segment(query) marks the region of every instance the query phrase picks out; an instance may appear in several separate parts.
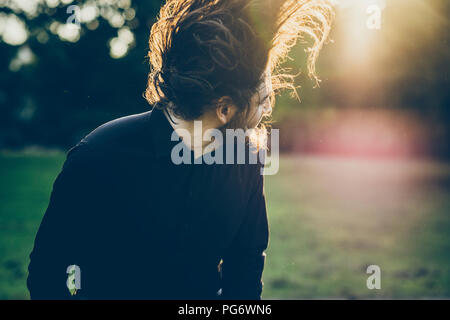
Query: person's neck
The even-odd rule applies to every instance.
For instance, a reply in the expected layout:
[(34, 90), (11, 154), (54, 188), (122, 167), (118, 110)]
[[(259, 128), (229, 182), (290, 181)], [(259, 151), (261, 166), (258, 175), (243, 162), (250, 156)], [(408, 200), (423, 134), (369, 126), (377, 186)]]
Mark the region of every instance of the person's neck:
[(194, 157), (197, 158), (213, 150), (218, 147), (214, 142), (210, 134), (204, 134), (210, 129), (215, 129), (215, 126), (211, 124), (206, 117), (202, 117), (198, 119), (188, 121), (175, 116), (173, 113), (168, 110), (167, 109), (164, 113), (170, 124), (179, 137), (183, 140), (183, 143), (194, 152)]

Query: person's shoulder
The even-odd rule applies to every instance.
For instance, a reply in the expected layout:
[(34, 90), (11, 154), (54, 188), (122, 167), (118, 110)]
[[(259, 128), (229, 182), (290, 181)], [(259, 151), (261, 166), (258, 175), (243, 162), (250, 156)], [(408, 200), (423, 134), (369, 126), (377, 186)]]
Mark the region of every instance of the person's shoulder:
[(99, 126), (93, 130), (77, 143), (68, 150), (66, 160), (64, 167), (68, 167), (72, 164), (76, 164), (91, 165), (107, 158), (112, 159), (113, 154), (121, 153), (125, 153), (142, 148), (142, 144), (146, 138), (148, 126), (148, 120), (151, 114), (151, 110), (143, 113), (130, 115), (118, 118), (107, 122)]
[(140, 140), (145, 138), (142, 131), (146, 129), (152, 111), (148, 111), (143, 113), (129, 115), (112, 120), (101, 125), (92, 131), (81, 140), (80, 144), (88, 146), (91, 149), (98, 149), (104, 151), (107, 149), (129, 147), (139, 142)]

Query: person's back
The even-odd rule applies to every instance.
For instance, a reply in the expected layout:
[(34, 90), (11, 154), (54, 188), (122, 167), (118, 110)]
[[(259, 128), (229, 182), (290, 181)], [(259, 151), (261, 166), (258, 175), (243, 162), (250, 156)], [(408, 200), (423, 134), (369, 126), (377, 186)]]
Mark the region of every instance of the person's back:
[[(39, 229), (30, 258), (28, 286), (32, 299), (64, 299), (72, 297), (83, 299), (261, 299), (262, 276), (268, 239), (268, 224), (263, 186), (262, 163), (251, 160), (253, 151), (263, 149), (266, 132), (260, 123), (262, 118), (271, 114), (273, 93), (284, 85), (282, 76), (273, 76), (272, 72), (298, 37), (305, 33), (315, 34), (309, 67), (313, 76), (313, 63), (328, 33), (331, 10), (327, 0), (238, 0), (234, 1), (168, 0), (161, 10), (158, 20), (152, 27), (149, 44), (150, 72), (145, 96), (153, 111), (117, 119), (100, 126), (69, 151), (66, 161), (54, 184), (50, 202)], [(237, 142), (226, 135), (230, 130), (235, 133), (245, 132), (244, 139)], [(238, 155), (244, 145), (244, 162)], [(265, 22), (263, 31), (259, 22)]]

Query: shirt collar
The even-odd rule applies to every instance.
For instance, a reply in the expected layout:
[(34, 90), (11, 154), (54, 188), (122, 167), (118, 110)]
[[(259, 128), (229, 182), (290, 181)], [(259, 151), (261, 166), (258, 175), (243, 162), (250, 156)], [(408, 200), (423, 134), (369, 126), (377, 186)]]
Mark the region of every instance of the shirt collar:
[[(155, 155), (157, 157), (171, 157), (172, 149), (179, 143), (183, 141), (179, 136), (174, 130), (169, 121), (162, 110), (154, 107), (150, 113), (150, 117), (149, 122), (151, 134), (151, 138), (153, 142)], [(194, 152), (188, 148), (190, 155), (191, 163), (194, 163)], [(213, 149), (206, 154), (212, 154), (216, 152)], [(175, 134), (174, 141), (172, 141), (172, 134)], [(204, 158), (205, 154), (202, 155)], [(225, 157), (225, 150), (224, 155)]]
[(174, 130), (170, 124), (163, 111), (157, 108), (153, 108), (150, 114), (150, 118), (149, 122), (151, 134), (151, 138), (153, 142), (154, 146), (155, 155), (158, 157), (170, 157), (172, 148), (178, 143), (179, 143), (179, 139), (171, 141), (172, 134), (174, 133)]

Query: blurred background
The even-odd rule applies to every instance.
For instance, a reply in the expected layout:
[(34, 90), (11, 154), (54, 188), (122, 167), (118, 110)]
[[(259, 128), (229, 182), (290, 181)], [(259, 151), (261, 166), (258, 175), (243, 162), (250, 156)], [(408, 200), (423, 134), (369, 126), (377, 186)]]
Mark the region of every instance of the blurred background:
[[(271, 235), (264, 278), (264, 298), (450, 298), (450, 151), (448, 146), (450, 109), (449, 84), (449, 24), (450, 4), (449, 0), (340, 0), (330, 43), (325, 46), (318, 61), (319, 87), (303, 72), (297, 78), (299, 101), (286, 94), (280, 96), (275, 107), (273, 127), (280, 129), (281, 157), (279, 174), (266, 177), (266, 191)], [(149, 107), (143, 96), (149, 69), (146, 57), (149, 31), (163, 1), (99, 0), (0, 0), (0, 299), (25, 299), (29, 297), (26, 287), (28, 258), (38, 226), (47, 206), (53, 182), (61, 168), (67, 150), (100, 124), (121, 116), (147, 111)], [(306, 43), (300, 43), (293, 49), (285, 66), (297, 73), (299, 69), (306, 71)], [(370, 290), (366, 287), (367, 267), (373, 264), (381, 267), (381, 289)]]

